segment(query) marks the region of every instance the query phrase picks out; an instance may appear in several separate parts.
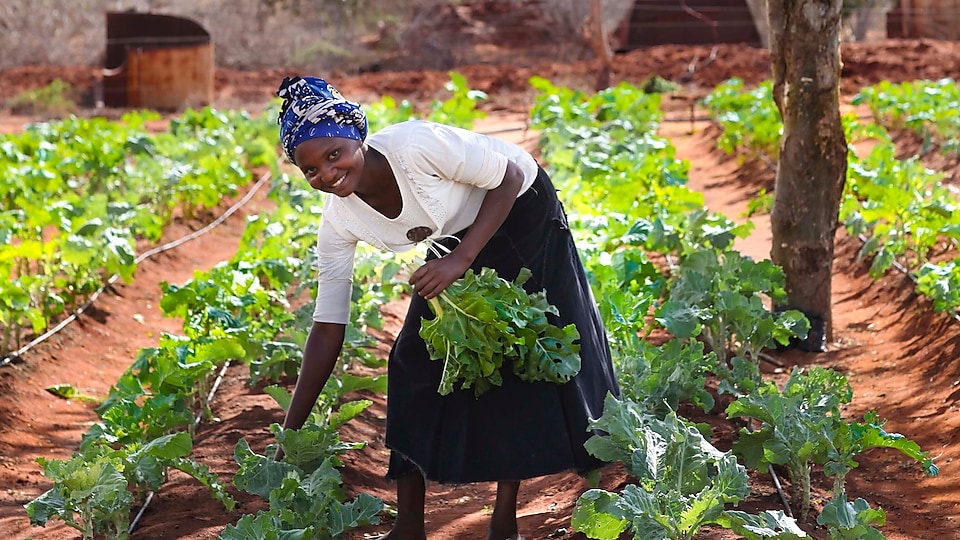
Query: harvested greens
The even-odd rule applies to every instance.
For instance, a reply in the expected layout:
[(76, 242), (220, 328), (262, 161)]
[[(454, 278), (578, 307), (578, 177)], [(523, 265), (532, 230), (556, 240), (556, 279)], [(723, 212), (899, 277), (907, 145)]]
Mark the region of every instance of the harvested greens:
[(443, 360), (444, 366), (438, 392), (443, 395), (451, 393), (458, 384), (460, 389), (473, 388), (476, 398), (493, 387), (502, 385), (501, 367), (507, 363), (521, 380), (565, 383), (580, 371), (579, 334), (573, 323), (561, 328), (548, 322), (547, 314), (559, 315), (557, 308), (547, 302), (545, 291), (529, 294), (521, 287), (532, 275), (529, 269), (523, 267), (513, 283), (502, 278), (492, 269), (483, 267), (479, 275), (470, 270), (436, 297), (428, 301), (435, 318), (431, 320), (423, 318), (420, 332), (432, 360)]

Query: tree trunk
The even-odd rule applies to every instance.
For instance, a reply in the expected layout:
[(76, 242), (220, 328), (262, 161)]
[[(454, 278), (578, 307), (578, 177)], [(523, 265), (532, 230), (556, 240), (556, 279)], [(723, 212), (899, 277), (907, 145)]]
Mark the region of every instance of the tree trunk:
[(845, 181), (847, 149), (839, 108), (841, 0), (767, 0), (770, 31), (770, 47), (775, 99), (783, 120), (783, 134), (775, 186), (775, 200), (771, 216), (772, 239), (771, 260), (783, 268), (786, 278), (787, 304), (776, 309), (798, 309), (811, 320), (811, 330), (807, 339), (798, 344), (802, 350), (819, 351), (825, 350), (825, 340), (832, 340), (831, 317), (831, 281), (835, 234), (838, 223), (838, 214)]
[(609, 87), (612, 69), (613, 52), (610, 46), (604, 22), (602, 0), (591, 0), (590, 11), (584, 30), (586, 37), (599, 61), (600, 65), (595, 84), (595, 90), (600, 91)]
[(767, 0), (746, 0), (747, 6), (750, 12), (759, 35), (762, 47), (769, 48), (769, 28), (766, 3)]

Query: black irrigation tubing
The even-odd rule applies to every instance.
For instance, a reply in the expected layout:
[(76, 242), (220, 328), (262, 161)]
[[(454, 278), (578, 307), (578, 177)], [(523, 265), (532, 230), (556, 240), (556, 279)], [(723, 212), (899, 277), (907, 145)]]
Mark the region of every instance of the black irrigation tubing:
[[(155, 491), (149, 491), (146, 496), (142, 505), (128, 527), (128, 535), (133, 533), (139, 521), (154, 498)], [(228, 359), (224, 364), (213, 384), (208, 394), (206, 401), (208, 403), (212, 400), (222, 381), (231, 363)], [(202, 418), (203, 412), (199, 412), (193, 422), (194, 429), (198, 426)]]
[[(208, 225), (186, 236), (161, 246), (148, 250), (134, 260), (137, 265), (144, 260), (160, 253), (176, 248), (209, 232), (219, 225), (246, 204), (261, 187), (272, 177), (269, 172), (261, 177), (253, 187), (246, 193), (242, 199), (229, 208), (226, 212)], [(68, 317), (15, 352), (6, 356), (0, 360), (0, 369), (22, 360), (22, 356), (30, 350), (58, 333), (75, 320), (96, 301), (103, 292), (120, 278), (120, 274), (114, 274), (80, 307)]]

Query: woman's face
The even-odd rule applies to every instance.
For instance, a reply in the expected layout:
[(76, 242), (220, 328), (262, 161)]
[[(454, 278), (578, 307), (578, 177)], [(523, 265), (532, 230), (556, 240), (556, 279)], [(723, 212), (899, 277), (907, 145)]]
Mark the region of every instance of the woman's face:
[(341, 197), (345, 197), (355, 192), (358, 188), (364, 165), (363, 143), (354, 139), (335, 137), (318, 137), (301, 142), (294, 151), (294, 158), (309, 184), (315, 189)]

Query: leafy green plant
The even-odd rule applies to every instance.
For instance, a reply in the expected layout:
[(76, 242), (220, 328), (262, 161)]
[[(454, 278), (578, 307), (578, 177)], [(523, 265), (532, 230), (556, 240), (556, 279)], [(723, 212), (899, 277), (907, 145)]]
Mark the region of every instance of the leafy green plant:
[(833, 498), (826, 504), (817, 519), (817, 523), (822, 526), (826, 526), (831, 540), (882, 540), (886, 537), (873, 526), (883, 526), (886, 521), (886, 514), (881, 508), (871, 508), (868, 502), (862, 498), (858, 498), (852, 502), (847, 499), (845, 492), (834, 493)]
[(660, 346), (654, 346), (644, 342), (631, 356), (620, 357), (615, 360), (622, 395), (642, 405), (645, 411), (661, 419), (677, 409), (680, 403), (687, 402), (699, 407), (706, 412), (712, 410), (715, 402), (713, 396), (705, 388), (706, 374), (716, 369), (716, 354), (712, 352), (704, 353), (704, 346), (702, 342), (673, 339)]
[(631, 357), (644, 346), (644, 339), (654, 327), (647, 319), (652, 307), (666, 289), (666, 278), (649, 259), (645, 251), (637, 247), (629, 246), (614, 248), (611, 254), (605, 247), (595, 248), (585, 244), (581, 249), (590, 282), (614, 357)]
[[(295, 538), (341, 539), (347, 531), (362, 525), (379, 523), (379, 515), (385, 506), (380, 499), (362, 492), (353, 501), (347, 501), (338, 467), (342, 466), (339, 456), (352, 449), (362, 448), (364, 443), (347, 443), (340, 440), (338, 429), (369, 406), (371, 401), (361, 400), (344, 402), (334, 411), (334, 405), (344, 393), (365, 387), (385, 389), (370, 379), (345, 378), (345, 386), (325, 388), (304, 426), (300, 430), (284, 429), (277, 423), (270, 426), (278, 444), (284, 451), (283, 461), (276, 461), (254, 452), (244, 438), (235, 447), (235, 459), (240, 466), (233, 483), (240, 489), (259, 496), (271, 504), (268, 510), (242, 516), (236, 525), (227, 525), (220, 538), (224, 540), (251, 540)], [(286, 410), (292, 397), (283, 388), (267, 387), (267, 392)], [(275, 450), (276, 446), (270, 445), (267, 452)]]
[(767, 192), (766, 188), (761, 188), (758, 192), (747, 204), (747, 209), (742, 215), (745, 217), (752, 217), (756, 215), (768, 215), (772, 210), (774, 203), (774, 194)]
[(782, 511), (774, 511), (766, 510), (756, 515), (734, 510), (726, 510), (717, 520), (717, 524), (732, 531), (748, 540), (764, 540), (768, 539), (785, 540), (794, 540), (802, 538), (808, 538), (807, 534), (799, 527), (794, 519), (788, 516)]
[(783, 128), (779, 111), (773, 99), (773, 85), (771, 80), (764, 81), (752, 89), (748, 89), (742, 79), (734, 77), (716, 86), (701, 102), (709, 111), (711, 117), (720, 125), (723, 131), (717, 142), (719, 148), (730, 155), (744, 152), (756, 159), (775, 162), (778, 157)]
[(928, 453), (921, 450), (919, 444), (898, 433), (890, 433), (883, 429), (884, 422), (874, 410), (864, 414), (864, 422), (837, 422), (833, 428), (829, 442), (830, 446), (824, 464), (824, 471), (826, 475), (834, 478), (833, 494), (836, 499), (846, 493), (845, 479), (847, 474), (859, 465), (855, 459), (864, 452), (876, 448), (887, 448), (899, 450), (902, 454), (918, 462), (925, 475), (933, 477), (938, 476), (939, 470)]
[(110, 457), (104, 456), (92, 461), (81, 455), (76, 455), (68, 460), (39, 460), (46, 476), (55, 479), (54, 487), (25, 505), (32, 526), (45, 526), (50, 519), (55, 517), (79, 531), (84, 540), (91, 540), (98, 534), (110, 539), (123, 540), (128, 538), (129, 513), (133, 498), (126, 480)]
[(443, 100), (434, 100), (431, 104), (427, 119), (432, 121), (463, 128), (471, 128), (476, 120), (486, 117), (486, 113), (477, 108), (477, 102), (487, 99), (487, 94), (479, 90), (471, 89), (466, 78), (462, 74), (452, 71), (448, 73), (450, 79), (443, 87), (453, 95), (449, 99)]
[(486, 117), (486, 113), (478, 108), (478, 103), (488, 98), (485, 92), (470, 88), (467, 78), (456, 71), (449, 71), (449, 79), (443, 88), (451, 94), (447, 99), (433, 99), (426, 111), (416, 111), (409, 100), (398, 101), (391, 96), (383, 96), (377, 101), (363, 105), (368, 118), (369, 131), (373, 133), (389, 125), (417, 118), (422, 118), (435, 122), (468, 129), (472, 128), (476, 120)]
[(145, 123), (159, 116), (150, 112), (126, 113), (119, 122), (71, 117), (59, 121), (31, 124), (22, 133), (0, 135), (0, 173), (6, 180), (0, 188), (0, 269), (13, 282), (1, 291), (0, 318), (4, 324), (4, 355), (26, 330), (40, 333), (54, 317), (83, 304), (114, 273), (129, 282), (136, 270), (136, 240), (158, 241), (178, 206), (188, 216), (200, 209), (212, 208), (252, 177), (245, 165), (276, 163), (276, 130), (262, 119), (207, 108), (201, 111), (189, 111), (171, 121), (171, 131), (148, 134)]
[(842, 406), (850, 402), (853, 394), (846, 377), (831, 369), (815, 367), (808, 370), (794, 369), (781, 392), (772, 381), (763, 384), (750, 394), (739, 398), (727, 407), (728, 417), (744, 417), (762, 421), (758, 430), (741, 428), (740, 439), (734, 443), (733, 449), (750, 468), (769, 465), (786, 465), (793, 489), (793, 500), (799, 503), (801, 521), (805, 520), (809, 510), (811, 473), (814, 465), (822, 465), (825, 474), (834, 478), (833, 498), (838, 501), (823, 519), (833, 521), (835, 515), (846, 513), (845, 477), (857, 464), (855, 457), (872, 448), (887, 448), (896, 449), (920, 463), (925, 474), (936, 477), (938, 470), (927, 452), (922, 452), (918, 444), (898, 434), (884, 431), (878, 415), (873, 412), (866, 414), (863, 423), (844, 421), (841, 415)]
[(71, 84), (60, 79), (56, 79), (46, 86), (22, 92), (7, 100), (5, 105), (14, 114), (54, 118), (63, 117), (76, 111), (77, 105), (74, 99), (75, 89)]
[(765, 297), (776, 304), (785, 300), (783, 271), (768, 260), (757, 262), (734, 251), (716, 252), (710, 248), (690, 253), (682, 260), (666, 300), (656, 311), (657, 320), (673, 335), (680, 338), (702, 338), (717, 356), (717, 373), (722, 378), (721, 392), (737, 394), (741, 389), (748, 391), (760, 382), (759, 355), (765, 347), (788, 344), (791, 339), (806, 336), (810, 322), (797, 310), (775, 312), (766, 306)]
[(839, 420), (841, 404), (849, 402), (853, 392), (842, 375), (831, 370), (816, 367), (808, 372), (795, 369), (781, 391), (773, 381), (760, 383), (751, 393), (741, 396), (727, 407), (726, 412), (729, 418), (744, 417), (762, 421), (759, 429), (740, 428), (740, 437), (733, 445), (733, 451), (742, 457), (747, 468), (756, 469), (770, 465), (782, 465), (786, 467), (793, 491), (792, 500), (799, 508), (797, 514), (801, 522), (806, 520), (810, 507), (811, 472), (814, 464), (825, 462), (830, 446), (829, 442), (835, 423)]
[(867, 105), (878, 123), (890, 129), (908, 129), (921, 137), (921, 147), (919, 153), (922, 155), (939, 146), (942, 154), (957, 156), (960, 149), (956, 139), (960, 133), (960, 116), (957, 111), (955, 105), (960, 97), (960, 89), (955, 80), (948, 78), (937, 80), (919, 80), (896, 83), (887, 80), (864, 88), (853, 98), (852, 103), (856, 105)]
[(882, 276), (898, 261), (912, 270), (924, 264), (944, 238), (960, 239), (960, 215), (956, 211), (956, 197), (941, 183), (942, 174), (927, 168), (917, 156), (902, 160), (896, 159), (896, 148), (892, 141), (875, 145), (865, 158), (851, 160), (848, 165), (847, 184), (839, 215), (849, 232), (867, 237), (858, 254), (859, 259), (871, 258), (870, 275), (875, 278)]
[(571, 522), (574, 529), (591, 538), (606, 540), (614, 540), (629, 529), (637, 540), (658, 539), (688, 540), (693, 538), (704, 525), (718, 523), (726, 503), (735, 503), (749, 495), (748, 476), (731, 452), (721, 452), (711, 445), (696, 428), (672, 412), (661, 420), (644, 412), (642, 406), (627, 399), (621, 401), (608, 394), (605, 401), (603, 415), (589, 425), (604, 434), (592, 436), (585, 444), (589, 453), (605, 461), (620, 461), (637, 481), (629, 484), (618, 494), (599, 489), (587, 490), (578, 500)]
[(524, 267), (512, 283), (502, 278), (492, 269), (484, 267), (479, 275), (470, 270), (428, 303), (435, 316), (433, 320), (423, 319), (420, 332), (432, 360), (443, 360), (444, 367), (438, 392), (446, 396), (459, 384), (460, 389), (473, 388), (475, 397), (502, 383), (501, 369), (506, 363), (522, 381), (546, 381), (563, 384), (578, 373), (580, 368), (579, 345), (574, 343), (580, 335), (573, 323), (561, 328), (549, 322), (548, 314), (559, 315), (558, 309), (547, 301), (545, 291), (529, 294), (521, 287), (533, 274)]
[(958, 266), (959, 257), (949, 261), (937, 263), (928, 262), (923, 264), (916, 273), (916, 288), (917, 292), (930, 298), (936, 311), (941, 312), (957, 309), (960, 305), (960, 270)]
[(25, 505), (32, 524), (43, 526), (52, 518), (56, 517), (80, 531), (84, 539), (92, 539), (101, 535), (106, 538), (120, 540), (127, 538), (131, 507), (135, 501), (143, 503), (147, 492), (157, 489), (164, 482), (168, 468), (175, 468), (188, 474), (210, 489), (213, 497), (223, 503), (228, 511), (233, 509), (235, 501), (208, 468), (186, 457), (192, 451), (192, 441), (186, 432), (160, 436), (142, 444), (136, 443), (111, 447), (103, 437), (92, 444), (86, 444), (68, 460), (49, 460), (38, 458), (46, 476), (54, 480), (54, 487)]

